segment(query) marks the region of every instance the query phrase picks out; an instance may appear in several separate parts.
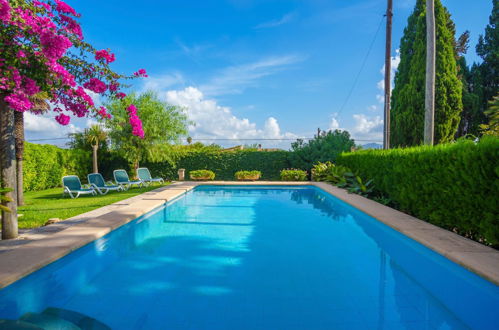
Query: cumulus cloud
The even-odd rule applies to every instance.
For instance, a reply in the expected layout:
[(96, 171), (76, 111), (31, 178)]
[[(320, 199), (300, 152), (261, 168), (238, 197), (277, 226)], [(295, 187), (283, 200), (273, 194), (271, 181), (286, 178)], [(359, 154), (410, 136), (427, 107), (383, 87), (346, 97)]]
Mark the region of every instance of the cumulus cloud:
[[(83, 130), (84, 123), (76, 123), (78, 124), (71, 123), (66, 126), (62, 126), (57, 123), (54, 118), (56, 113), (50, 113), (42, 115), (35, 115), (29, 112), (24, 112), (26, 140), (41, 143), (50, 143), (63, 146), (68, 142), (67, 138), (68, 134), (79, 132)], [(43, 139), (51, 139), (44, 141), (33, 141)], [(72, 118), (72, 122), (75, 122), (74, 118)]]
[(355, 139), (362, 140), (382, 141), (383, 135), (383, 119), (379, 116), (369, 117), (363, 114), (354, 114), (353, 118), (355, 121), (355, 125), (352, 131), (352, 135)]
[(281, 18), (261, 23), (255, 26), (254, 29), (260, 29), (271, 28), (279, 26), (288, 23), (294, 19), (295, 15), (294, 13), (288, 13), (281, 17)]
[[(204, 94), (198, 89), (194, 87), (188, 87), (182, 90), (171, 90), (166, 93), (166, 99), (169, 103), (180, 106), (184, 108), (189, 119), (196, 124), (189, 127), (189, 131), (192, 137), (196, 139), (201, 139), (205, 138), (210, 139), (216, 138), (225, 139), (271, 139), (296, 138), (296, 135), (287, 132), (283, 133), (276, 118), (272, 117), (267, 118), (262, 129), (255, 123), (246, 118), (240, 118), (234, 115), (229, 107), (219, 105), (216, 100), (206, 98)], [(273, 143), (268, 143), (264, 141), (266, 146)]]
[(331, 120), (330, 127), (329, 125), (329, 130), (335, 130), (340, 129), (340, 125), (338, 120), (334, 117)]

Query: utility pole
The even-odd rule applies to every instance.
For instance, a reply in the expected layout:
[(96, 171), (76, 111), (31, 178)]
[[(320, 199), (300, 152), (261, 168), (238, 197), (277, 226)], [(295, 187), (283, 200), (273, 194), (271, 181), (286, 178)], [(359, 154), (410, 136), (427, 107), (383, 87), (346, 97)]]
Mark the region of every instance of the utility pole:
[(435, 83), (436, 49), (435, 15), (434, 8), (434, 0), (426, 0), (426, 22), (427, 26), (426, 33), (427, 45), (426, 68), (426, 77), (425, 100), (425, 110), (424, 133), (424, 145), (433, 145), (434, 141), (434, 125), (435, 103)]
[(392, 32), (393, 0), (387, 0), (387, 11), (385, 16), (387, 20), (386, 25), (386, 39), (385, 62), (385, 76), (384, 93), (385, 91), (384, 100), (384, 130), (383, 149), (390, 149), (390, 114), (391, 82), (391, 54)]

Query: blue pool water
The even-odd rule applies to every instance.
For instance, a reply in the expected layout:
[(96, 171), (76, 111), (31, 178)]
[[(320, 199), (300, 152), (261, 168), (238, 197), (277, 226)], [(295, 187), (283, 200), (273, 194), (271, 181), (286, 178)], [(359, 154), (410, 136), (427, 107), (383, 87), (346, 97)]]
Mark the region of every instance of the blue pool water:
[(382, 224), (369, 216), (314, 187), (228, 187), (204, 186), (186, 194), (170, 204), (132, 222), (0, 291), (0, 318), (16, 319), (28, 312), (39, 313), (49, 306), (80, 312), (105, 323), (114, 329), (465, 329), (497, 329), (499, 322), (499, 287), (481, 278)]

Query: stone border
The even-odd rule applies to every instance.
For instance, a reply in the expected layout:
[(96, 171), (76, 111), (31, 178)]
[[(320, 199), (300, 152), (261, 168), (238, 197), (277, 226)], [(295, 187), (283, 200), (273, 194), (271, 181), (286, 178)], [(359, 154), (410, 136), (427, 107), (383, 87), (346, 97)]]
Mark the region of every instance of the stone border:
[(318, 182), (272, 182), (264, 181), (246, 182), (224, 181), (210, 181), (208, 182), (178, 182), (77, 216), (62, 222), (24, 233), (18, 240), (0, 241), (0, 289), (53, 262), (79, 248), (107, 234), (113, 230), (157, 208), (200, 185), (234, 185), (257, 186), (265, 185), (282, 186), (292, 185), (297, 186), (315, 186), (360, 210), (385, 224), (499, 286), (499, 251), (495, 250), (433, 225), (358, 195), (349, 193), (329, 184)]

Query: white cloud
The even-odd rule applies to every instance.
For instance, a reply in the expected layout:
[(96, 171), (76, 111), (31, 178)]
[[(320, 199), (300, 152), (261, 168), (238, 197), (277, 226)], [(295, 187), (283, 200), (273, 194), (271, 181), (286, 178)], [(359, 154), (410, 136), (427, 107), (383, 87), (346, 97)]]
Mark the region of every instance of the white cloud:
[(220, 72), (212, 79), (198, 88), (206, 95), (213, 96), (228, 94), (239, 94), (245, 89), (249, 87), (254, 87), (258, 85), (257, 81), (262, 78), (276, 73), (288, 66), (304, 60), (304, 56), (290, 55), (286, 55), (284, 56), (278, 56), (270, 57), (257, 61), (228, 67)]
[(275, 19), (270, 21), (261, 23), (255, 26), (254, 29), (260, 29), (276, 27), (287, 23), (291, 21), (295, 17), (295, 13), (288, 13), (278, 19)]
[(340, 129), (339, 121), (335, 118), (333, 117), (330, 124), (329, 129), (330, 130), (335, 130)]
[[(188, 128), (192, 137), (198, 139), (206, 138), (211, 139), (215, 138), (242, 139), (270, 139), (295, 138), (296, 135), (289, 133), (282, 133), (280, 127), (276, 118), (272, 117), (267, 118), (263, 128), (258, 128), (257, 125), (246, 118), (239, 118), (234, 115), (229, 107), (220, 106), (214, 99), (206, 99), (202, 92), (198, 89), (194, 87), (188, 87), (182, 90), (171, 90), (166, 93), (166, 98), (169, 103), (184, 107), (186, 111), (188, 118), (196, 124)], [(268, 141), (263, 141), (263, 146), (278, 145), (279, 141), (275, 143)], [(239, 141), (233, 141), (229, 144), (237, 144)], [(243, 141), (239, 143), (248, 143)]]
[(376, 105), (370, 105), (368, 108), (368, 110), (374, 112), (378, 110), (378, 106)]
[[(28, 142), (29, 141), (39, 139), (53, 139), (66, 138), (68, 134), (72, 133), (81, 132), (83, 129), (77, 125), (71, 123), (65, 126), (59, 125), (54, 118), (56, 113), (52, 112), (42, 115), (36, 115), (29, 112), (24, 112), (25, 129)], [(51, 140), (46, 143), (55, 143), (60, 145), (64, 145), (66, 141)]]
[(379, 116), (369, 117), (363, 114), (354, 114), (353, 118), (355, 121), (355, 126), (352, 131), (352, 136), (356, 139), (361, 140), (365, 140), (382, 141), (383, 133), (383, 119)]
[[(390, 86), (391, 88), (390, 93), (392, 89), (393, 91), (394, 83), (394, 77), (400, 63), (400, 51), (398, 48), (396, 51), (396, 55), (393, 57), (391, 57), (391, 71), (390, 75), (391, 81)], [(378, 89), (383, 92), (383, 94), (377, 94), (376, 97), (379, 103), (384, 103), (384, 87), (385, 66), (384, 64), (380, 71), (383, 76), (382, 80), (378, 81), (377, 86)]]
[(171, 87), (176, 85), (183, 84), (185, 80), (181, 73), (174, 73), (173, 74), (157, 76), (150, 76), (144, 80), (142, 87), (141, 92), (145, 92), (146, 91), (151, 90), (155, 91), (159, 93), (165, 92)]

